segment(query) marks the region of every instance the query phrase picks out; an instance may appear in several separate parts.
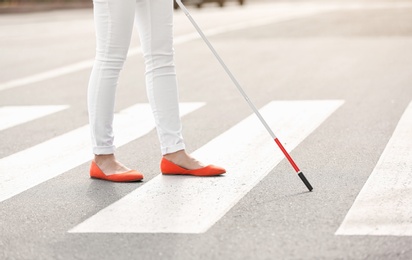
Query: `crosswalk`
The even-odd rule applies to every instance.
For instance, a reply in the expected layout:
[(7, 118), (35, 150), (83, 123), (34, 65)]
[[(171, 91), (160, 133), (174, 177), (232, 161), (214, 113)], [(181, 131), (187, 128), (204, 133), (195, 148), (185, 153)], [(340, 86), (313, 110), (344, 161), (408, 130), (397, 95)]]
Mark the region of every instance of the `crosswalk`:
[[(311, 8), (298, 9), (298, 10), (289, 7), (285, 9), (289, 12), (285, 12), (284, 7), (280, 10), (276, 9), (269, 13), (269, 16), (257, 17), (253, 19), (242, 19), (236, 23), (232, 23), (216, 28), (207, 29), (203, 32), (209, 36), (215, 35), (230, 31), (260, 26), (276, 22), (282, 22), (311, 15), (329, 10), (337, 7), (331, 7), (327, 7), (320, 10)], [(4, 82), (0, 82), (0, 91), (9, 89), (28, 85), (46, 80), (63, 76), (72, 73), (91, 68), (95, 59), (88, 59), (62, 67), (53, 69), (33, 75), (17, 79)], [(177, 45), (200, 38), (196, 31), (180, 35), (176, 35), (174, 39), (174, 44)], [(128, 56), (133, 56), (141, 53), (141, 47), (133, 47), (128, 52)], [(274, 15), (275, 11), (277, 15)], [(238, 16), (242, 18), (242, 15)]]
[[(198, 158), (203, 161), (225, 166), (228, 171), (223, 177), (209, 178), (197, 178), (181, 176), (157, 176), (130, 193), (67, 231), (73, 233), (204, 233), (217, 222), (279, 163), (284, 158), (255, 116), (251, 115), (225, 132), (219, 135), (193, 153)], [(379, 235), (412, 236), (412, 184), (411, 180), (412, 166), (412, 145), (410, 137), (412, 133), (412, 101), (400, 119), (398, 125), (368, 180), (335, 235)], [(0, 203), (64, 173), (92, 159), (89, 140), (89, 127), (86, 125), (24, 150), (0, 159)], [(288, 150), (293, 150), (309, 135), (338, 109), (346, 103), (342, 100), (303, 100), (298, 101), (272, 101), (259, 110)], [(136, 104), (119, 112), (115, 117), (116, 145), (119, 147), (144, 136), (155, 128), (149, 104)], [(0, 109), (2, 130), (18, 126), (36, 118), (45, 117), (68, 108), (68, 106), (42, 106), (40, 107), (4, 107)], [(182, 116), (195, 112), (206, 103), (181, 103), (181, 112)], [(13, 108), (19, 119), (8, 116)]]
[(22, 124), (45, 116), (61, 111), (68, 108), (70, 106), (61, 105), (57, 106), (6, 106), (0, 107), (0, 119), (1, 117), (0, 126), (0, 131)]
[(381, 235), (404, 236), (412, 236), (412, 102), (411, 102), (400, 119), (397, 127), (388, 143), (371, 175), (352, 206), (342, 224), (336, 233), (338, 235)]
[[(275, 143), (271, 142), (267, 133), (255, 116), (251, 115), (192, 154), (204, 161), (209, 161), (219, 165), (225, 165), (227, 172), (226, 176), (215, 178), (193, 178), (170, 176), (158, 176), (148, 183), (74, 228), (71, 232), (121, 232), (144, 233), (204, 233), (277, 165), (283, 158), (281, 153), (276, 151)], [(291, 150), (295, 147), (344, 102), (337, 100), (330, 101), (284, 101), (272, 102), (261, 109), (262, 114), (268, 118), (268, 124), (273, 127), (275, 132), (282, 132), (282, 139)]]
[[(1, 159), (0, 164), (0, 202), (10, 198), (20, 193), (41, 183), (57, 176), (75, 167), (92, 159), (92, 155), (90, 149), (89, 126), (87, 125), (67, 133), (44, 142), (35, 146)], [(140, 137), (151, 131), (156, 126), (151, 115), (149, 104), (138, 104), (121, 111), (115, 115), (114, 124), (114, 128), (118, 136), (115, 144), (119, 147)], [(199, 108), (204, 104), (201, 103), (183, 103), (181, 106), (181, 112), (182, 116)]]

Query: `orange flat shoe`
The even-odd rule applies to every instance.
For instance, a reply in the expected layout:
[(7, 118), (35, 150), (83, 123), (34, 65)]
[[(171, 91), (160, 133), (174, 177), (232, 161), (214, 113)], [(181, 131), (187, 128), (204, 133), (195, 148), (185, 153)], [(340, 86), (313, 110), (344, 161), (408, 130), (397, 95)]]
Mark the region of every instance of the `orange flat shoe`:
[(115, 182), (130, 182), (139, 181), (143, 179), (143, 175), (135, 170), (131, 170), (123, 173), (117, 174), (113, 174), (107, 175), (103, 173), (103, 172), (97, 165), (93, 160), (90, 167), (90, 177), (92, 178), (105, 180)]
[(160, 166), (161, 171), (163, 175), (184, 175), (205, 176), (213, 176), (220, 175), (226, 173), (225, 169), (217, 166), (211, 165), (206, 166), (198, 169), (190, 170), (189, 170), (177, 165), (170, 161), (164, 158), (162, 158)]

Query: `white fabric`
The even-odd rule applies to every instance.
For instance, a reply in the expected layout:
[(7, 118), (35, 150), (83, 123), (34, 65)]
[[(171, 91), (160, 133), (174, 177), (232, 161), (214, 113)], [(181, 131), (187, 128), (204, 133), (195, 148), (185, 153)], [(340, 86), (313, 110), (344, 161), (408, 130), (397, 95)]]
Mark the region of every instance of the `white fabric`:
[(155, 120), (161, 147), (162, 155), (184, 149), (183, 139), (181, 133), (181, 124), (179, 114), (177, 85), (174, 62), (173, 39), (173, 0), (94, 0), (94, 13), (96, 32), (96, 59), (91, 73), (88, 90), (88, 104), (93, 150), (94, 154), (111, 154), (115, 152), (113, 128), (112, 124), (114, 111), (115, 93), (119, 75), (125, 61), (130, 43), (133, 26), (135, 20), (139, 32), (142, 50), (146, 66), (146, 84), (147, 92)]

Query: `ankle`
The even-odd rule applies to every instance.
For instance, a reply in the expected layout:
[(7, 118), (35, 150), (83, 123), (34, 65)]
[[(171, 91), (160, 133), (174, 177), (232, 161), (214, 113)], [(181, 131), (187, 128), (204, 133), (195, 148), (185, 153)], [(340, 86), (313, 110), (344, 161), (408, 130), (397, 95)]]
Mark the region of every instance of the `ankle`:
[(94, 160), (96, 164), (100, 164), (110, 162), (115, 162), (116, 160), (115, 156), (113, 155), (115, 154), (106, 154), (98, 155), (96, 154), (94, 158)]
[(101, 170), (106, 173), (122, 173), (130, 170), (131, 169), (127, 167), (118, 161), (114, 155), (115, 154), (109, 154), (105, 155), (95, 155), (94, 161)]
[(204, 164), (198, 161), (189, 154), (184, 150), (180, 150), (174, 153), (166, 154), (163, 157), (167, 160), (179, 166), (190, 170), (191, 169), (197, 169), (205, 166), (204, 165)]
[(97, 155), (97, 153), (94, 157), (94, 161), (98, 166), (104, 168), (108, 168), (106, 167), (112, 168), (117, 165), (119, 164), (119, 163), (114, 155), (115, 154), (101, 154)]
[(170, 153), (163, 155), (164, 158), (170, 161), (173, 161), (180, 158), (187, 156), (187, 155), (185, 151), (186, 150), (180, 150), (172, 153)]

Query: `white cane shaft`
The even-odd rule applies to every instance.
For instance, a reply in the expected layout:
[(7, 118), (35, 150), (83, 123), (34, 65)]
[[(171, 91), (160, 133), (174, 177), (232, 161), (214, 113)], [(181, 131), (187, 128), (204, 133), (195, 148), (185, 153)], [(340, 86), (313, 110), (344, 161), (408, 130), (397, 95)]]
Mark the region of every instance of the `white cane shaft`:
[(182, 0), (176, 0), (176, 1), (179, 6), (183, 11), (195, 28), (206, 44), (212, 52), (221, 65), (229, 76), (237, 88), (249, 105), (261, 122), (274, 140), (276, 137), (274, 133), (269, 126), (260, 113), (251, 101), (247, 95), (234, 76), (226, 65), (216, 51), (212, 45), (206, 37), (200, 28), (191, 16), (187, 9), (186, 8), (181, 1)]

